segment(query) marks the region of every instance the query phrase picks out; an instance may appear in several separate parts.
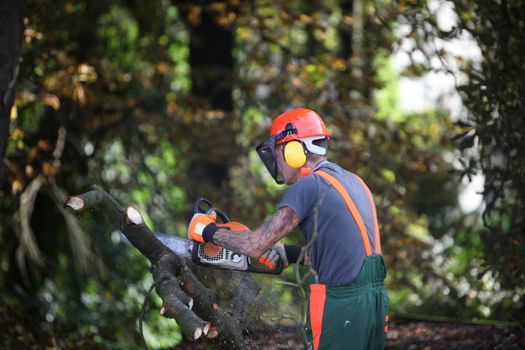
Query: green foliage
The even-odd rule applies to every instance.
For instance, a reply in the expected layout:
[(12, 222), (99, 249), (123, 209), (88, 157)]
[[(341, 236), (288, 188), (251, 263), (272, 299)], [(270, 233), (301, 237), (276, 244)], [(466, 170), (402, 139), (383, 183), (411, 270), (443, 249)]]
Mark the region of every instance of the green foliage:
[[(486, 2), (474, 9), (459, 1), (455, 6), (462, 15), (458, 27), (470, 33), (480, 45), (483, 59), (481, 66), (473, 69), (469, 66), (463, 67), (468, 75), (468, 82), (460, 87), (464, 101), (470, 112), (469, 117), (470, 133), (464, 135), (463, 139), (473, 138), (479, 146), (479, 155), (473, 155), (465, 152), (465, 174), (469, 175), (478, 170), (482, 171), (485, 177), (484, 197), (486, 206), (483, 217), (486, 230), (482, 233), (482, 237), (487, 260), (506, 286), (513, 287), (521, 285), (525, 282), (525, 240), (523, 212), (525, 208), (525, 181), (523, 148), (524, 144), (525, 124), (522, 117), (524, 110), (522, 97), (525, 92), (525, 84), (522, 79), (515, 79), (525, 73), (523, 65), (514, 59), (525, 53), (524, 27), (519, 25), (525, 13), (521, 1), (512, 1), (499, 5)], [(466, 143), (464, 148), (468, 149), (474, 145)]]
[(140, 69), (139, 61), (135, 55), (138, 37), (138, 24), (134, 18), (127, 9), (116, 6), (113, 6), (108, 13), (101, 16), (97, 24), (97, 38), (104, 50), (104, 54), (116, 70), (132, 71)]
[(398, 81), (399, 77), (395, 69), (393, 59), (389, 57), (388, 53), (383, 54), (379, 53), (375, 59), (375, 64), (377, 72), (377, 78), (382, 88), (377, 91), (375, 95), (375, 103), (377, 106), (377, 110), (376, 115), (378, 119), (390, 119), (394, 121), (400, 121), (402, 114), (400, 114)]
[[(524, 158), (522, 151), (524, 144), (523, 104), (520, 100), (525, 92), (524, 80), (515, 78), (523, 76), (524, 68), (519, 58), (525, 51), (524, 31), (522, 20), (524, 13), (523, 1), (489, 2), (451, 1), (457, 18), (450, 28), (441, 28), (435, 14), (427, 6), (421, 14), (414, 13), (406, 16), (408, 22), (422, 29), (414, 36), (416, 43), (413, 48), (425, 54), (427, 66), (433, 58), (449, 63), (444, 68), (450, 70), (455, 65), (456, 72), (459, 92), (468, 111), (467, 117), (458, 122), (457, 147), (461, 152), (460, 165), (461, 173), (470, 180), (474, 174), (482, 174), (484, 178), (482, 228), (473, 231), (473, 236), (480, 241), (478, 247), (483, 253), (480, 258), (481, 272), (473, 274), (479, 279), (490, 281), (499, 296), (507, 293), (507, 302), (498, 297), (503, 307), (516, 303), (513, 308), (507, 309), (513, 318), (523, 322), (525, 315), (523, 303), (518, 301), (523, 297), (522, 287), (525, 280), (525, 243), (523, 214), (525, 193)], [(434, 42), (453, 41), (465, 37), (470, 38), (478, 45), (479, 52), (477, 57), (460, 57), (463, 52), (457, 53), (423, 46), (429, 37)], [(500, 307), (494, 307), (495, 314), (501, 314)]]
[[(130, 348), (139, 343), (136, 323), (142, 299), (151, 280), (145, 259), (126, 247), (98, 213), (80, 223), (92, 241), (90, 248), (106, 273), (83, 271), (76, 262), (63, 220), (49, 199), (48, 186), (40, 191), (31, 224), (45, 257), (48, 270), (32, 266), (29, 280), (24, 281), (14, 257), (17, 246), (15, 225), (8, 225), (19, 208), (22, 194), (40, 174), (72, 194), (83, 192), (93, 184), (101, 185), (120, 201), (136, 205), (152, 229), (184, 236), (195, 198), (205, 195), (233, 218), (256, 228), (272, 214), (285, 189), (275, 184), (256, 155), (253, 147), (266, 138), (271, 119), (294, 105), (316, 109), (325, 119), (332, 135), (329, 158), (364, 178), (371, 188), (377, 204), (393, 310), (397, 312), (426, 312), (449, 316), (506, 318), (510, 309), (523, 307), (513, 275), (522, 270), (521, 218), (523, 191), (521, 139), (523, 125), (519, 100), (522, 69), (514, 59), (520, 56), (520, 32), (510, 33), (487, 3), (473, 7), (471, 2), (455, 2), (462, 29), (471, 31), (486, 53), (481, 67), (463, 66), (470, 79), (461, 91), (472, 114), (468, 125), (454, 125), (445, 111), (438, 109), (408, 114), (400, 110), (398, 82), (401, 74), (417, 76), (431, 69), (430, 60), (414, 61), (405, 72), (396, 72), (391, 54), (398, 43), (392, 33), (400, 25), (409, 25), (408, 38), (415, 39), (414, 56), (424, 41), (417, 30), (436, 23), (435, 15), (422, 2), (364, 1), (352, 13), (343, 1), (328, 1), (316, 7), (301, 1), (275, 2), (216, 2), (204, 9), (202, 4), (186, 2), (55, 1), (56, 11), (45, 11), (50, 1), (37, 0), (27, 20), (21, 77), (12, 121), (0, 215), (0, 285), (13, 296), (20, 288), (37, 296), (43, 327), (52, 327), (57, 321), (72, 330), (71, 337), (87, 337), (107, 348)], [(479, 168), (486, 173), (488, 203), (485, 222), (498, 236), (481, 233), (479, 219), (461, 214), (457, 201), (460, 177), (453, 164), (458, 145), (451, 139), (463, 130), (463, 146), (481, 145), (480, 153), (465, 160), (467, 174)], [(234, 66), (203, 68), (189, 50), (205, 14), (211, 14), (215, 24), (232, 35)], [(269, 309), (269, 319), (285, 315), (300, 318), (300, 293), (267, 277), (259, 277), (264, 296), (278, 304), (275, 312)], [(167, 347), (181, 340), (174, 322), (160, 318), (158, 299), (153, 297), (146, 316), (146, 339), (152, 347)], [(224, 71), (232, 85), (233, 110), (222, 110), (214, 105), (212, 96), (198, 96), (194, 86), (209, 84), (212, 75)], [(489, 45), (489, 28), (476, 22), (480, 18), (491, 22), (496, 34), (510, 34), (508, 47)], [(67, 129), (64, 152), (56, 157), (57, 128)], [(298, 231), (285, 239), (288, 243), (304, 244)], [(283, 274), (283, 281), (296, 282), (291, 270)], [(506, 14), (514, 24), (519, 10)], [(220, 47), (208, 55), (220, 57)], [(440, 34), (451, 38), (454, 31)], [(499, 254), (511, 248), (513, 254)]]

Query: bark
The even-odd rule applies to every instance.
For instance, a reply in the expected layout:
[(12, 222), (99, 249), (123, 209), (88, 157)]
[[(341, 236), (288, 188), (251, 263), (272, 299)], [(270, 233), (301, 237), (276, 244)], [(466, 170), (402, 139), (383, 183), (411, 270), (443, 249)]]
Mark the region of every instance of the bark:
[[(123, 208), (113, 197), (100, 188), (95, 188), (91, 191), (77, 196), (69, 197), (64, 206), (80, 214), (87, 209), (95, 208), (103, 212), (106, 216), (151, 263), (151, 269), (157, 293), (162, 300), (163, 306), (160, 311), (163, 316), (175, 319), (186, 339), (195, 340), (203, 337), (209, 346), (219, 349), (245, 349), (249, 348), (243, 334), (247, 327), (245, 319), (259, 291), (258, 285), (249, 274), (245, 273), (197, 267), (188, 259), (176, 255), (155, 237), (145, 224), (138, 210), (132, 207)], [(204, 285), (194, 272), (198, 270), (200, 275), (207, 272), (206, 281), (218, 276), (227, 277), (231, 287), (229, 291), (225, 288), (226, 292), (231, 293), (227, 307), (220, 305), (220, 297), (216, 291)]]
[(10, 114), (14, 99), (15, 87), (18, 75), (22, 41), (24, 32), (23, 19), (26, 9), (26, 0), (4, 0), (0, 2), (0, 183), (2, 183), (3, 173), (4, 161), (9, 133), (10, 118)]

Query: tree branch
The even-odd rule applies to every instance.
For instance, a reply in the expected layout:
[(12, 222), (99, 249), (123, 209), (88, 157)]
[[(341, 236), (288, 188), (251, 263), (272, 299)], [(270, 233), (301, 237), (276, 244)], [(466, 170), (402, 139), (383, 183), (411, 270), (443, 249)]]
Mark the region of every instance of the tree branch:
[(235, 304), (240, 310), (234, 314), (239, 318), (233, 317), (231, 313), (219, 306), (216, 293), (203, 285), (190, 268), (195, 267), (191, 261), (177, 255), (158, 240), (145, 224), (141, 215), (138, 210), (130, 206), (125, 209), (110, 195), (102, 189), (95, 187), (92, 191), (76, 196), (69, 197), (64, 206), (80, 214), (90, 208), (99, 208), (111, 222), (115, 223), (131, 244), (137, 248), (152, 264), (151, 271), (156, 285), (156, 290), (163, 303), (161, 314), (166, 317), (174, 318), (179, 325), (184, 336), (192, 340), (205, 336), (208, 341), (219, 348), (230, 349), (245, 349), (246, 345), (239, 320), (244, 318), (248, 308), (247, 304), (253, 301), (252, 295), (258, 293), (258, 288), (255, 283), (255, 292), (251, 290), (254, 284), (248, 284), (250, 291), (246, 291), (246, 297), (238, 296), (244, 292), (237, 288)]

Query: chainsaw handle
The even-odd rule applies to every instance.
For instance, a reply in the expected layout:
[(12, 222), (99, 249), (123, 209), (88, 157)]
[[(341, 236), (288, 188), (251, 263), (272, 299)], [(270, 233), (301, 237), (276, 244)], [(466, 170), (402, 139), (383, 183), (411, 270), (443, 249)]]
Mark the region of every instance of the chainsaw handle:
[(212, 207), (212, 203), (208, 200), (205, 198), (198, 198), (194, 204), (194, 210), (193, 208), (194, 214), (199, 213), (206, 213), (208, 209), (202, 208), (201, 209), (201, 205), (204, 201), (205, 205), (206, 203), (209, 209), (210, 208)]
[[(208, 199), (202, 197), (198, 199), (197, 200), (194, 205), (194, 213), (201, 213), (209, 215), (213, 212), (215, 212), (216, 213), (218, 218), (220, 218), (223, 223), (227, 223), (231, 221), (230, 220), (226, 214), (220, 210), (216, 208), (214, 208), (212, 204)], [(202, 208), (201, 206), (204, 202), (207, 206), (207, 208)]]

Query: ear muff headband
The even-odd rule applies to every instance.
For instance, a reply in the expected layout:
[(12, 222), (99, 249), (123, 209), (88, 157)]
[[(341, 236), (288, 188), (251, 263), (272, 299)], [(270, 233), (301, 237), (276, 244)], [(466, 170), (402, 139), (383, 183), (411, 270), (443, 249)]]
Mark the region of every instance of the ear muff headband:
[(290, 141), (284, 145), (283, 151), (284, 159), (289, 166), (293, 168), (300, 168), (305, 164), (307, 160), (306, 151), (303, 145), (300, 141)]

